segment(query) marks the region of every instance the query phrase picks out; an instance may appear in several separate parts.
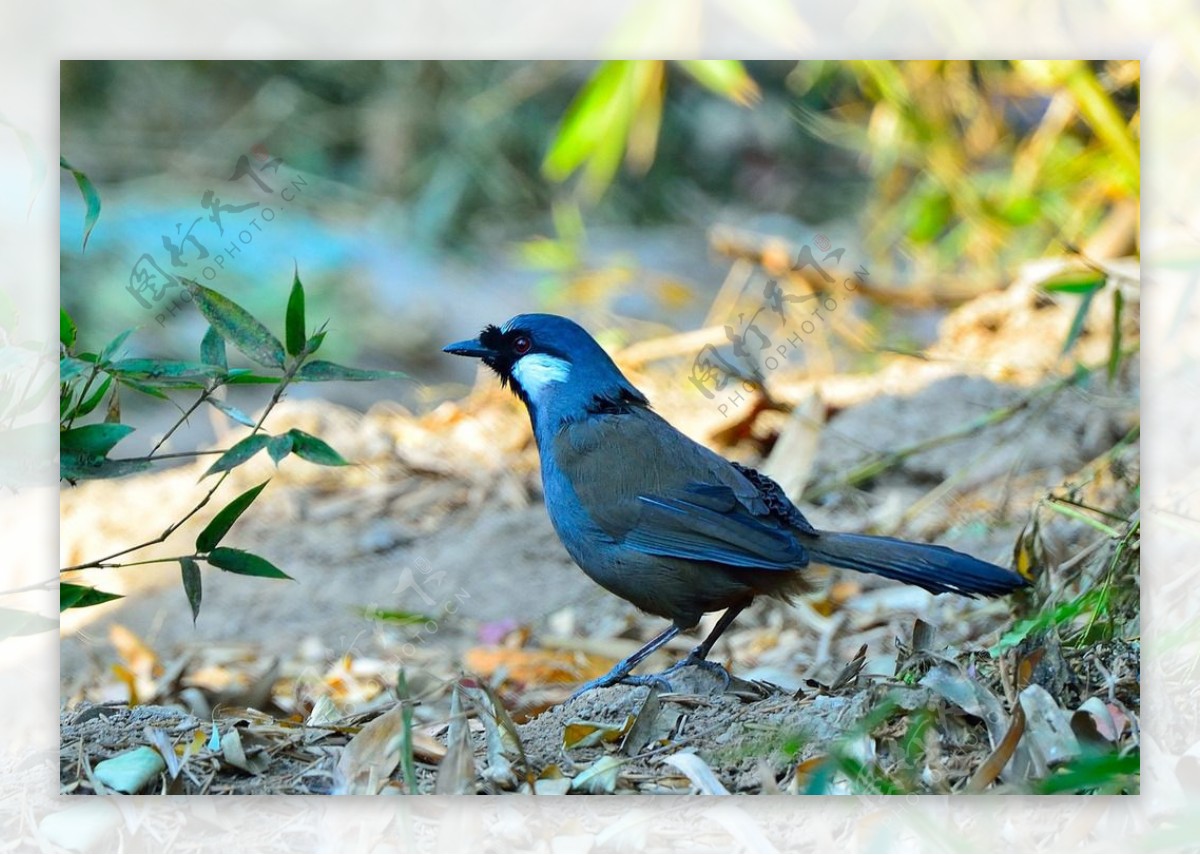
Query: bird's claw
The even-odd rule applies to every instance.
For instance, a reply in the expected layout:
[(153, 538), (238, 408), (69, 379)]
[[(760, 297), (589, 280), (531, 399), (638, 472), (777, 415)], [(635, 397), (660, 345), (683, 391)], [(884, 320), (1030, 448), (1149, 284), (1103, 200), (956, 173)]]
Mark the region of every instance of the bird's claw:
[(731, 684), (732, 678), (728, 670), (718, 663), (703, 658), (695, 651), (662, 672), (646, 675), (616, 674), (610, 673), (581, 685), (567, 700), (574, 700), (590, 690), (619, 684), (656, 687), (661, 691), (670, 693), (675, 691), (668, 677), (684, 668), (693, 666), (719, 677), (722, 682), (722, 691), (728, 690)]
[(731, 686), (732, 677), (728, 670), (719, 663), (703, 658), (694, 651), (692, 653), (672, 666), (661, 674), (665, 675), (670, 674), (687, 667), (696, 667), (720, 678), (722, 682), (722, 691), (726, 690)]
[(632, 675), (628, 674), (619, 676), (607, 675), (588, 682), (579, 687), (567, 700), (574, 700), (587, 692), (597, 688), (603, 688), (619, 684), (638, 686), (646, 685), (656, 687), (665, 692), (672, 692), (673, 688), (664, 675), (669, 672), (664, 672), (656, 674), (642, 675)]

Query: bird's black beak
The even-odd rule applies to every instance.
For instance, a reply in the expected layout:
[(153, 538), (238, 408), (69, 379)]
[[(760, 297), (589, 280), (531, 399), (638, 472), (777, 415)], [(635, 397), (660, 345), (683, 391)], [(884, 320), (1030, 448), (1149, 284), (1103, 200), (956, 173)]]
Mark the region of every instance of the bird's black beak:
[(483, 358), (496, 355), (495, 351), (482, 345), (478, 339), (470, 339), (449, 344), (443, 347), (443, 352), (455, 355), (470, 357)]

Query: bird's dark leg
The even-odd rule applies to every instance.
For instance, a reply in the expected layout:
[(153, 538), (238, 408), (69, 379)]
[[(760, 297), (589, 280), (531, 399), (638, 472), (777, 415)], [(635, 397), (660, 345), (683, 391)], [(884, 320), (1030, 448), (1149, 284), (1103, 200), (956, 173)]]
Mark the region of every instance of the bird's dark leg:
[(700, 645), (695, 648), (685, 657), (662, 674), (667, 675), (687, 666), (695, 666), (714, 673), (722, 678), (727, 689), (730, 681), (730, 676), (727, 670), (718, 663), (709, 661), (707, 657), (718, 639), (724, 633), (737, 617), (750, 603), (746, 602), (729, 608), (724, 612), (713, 629)]
[(645, 684), (656, 683), (668, 685), (659, 675), (639, 676), (631, 676), (630, 672), (646, 658), (674, 638), (680, 631), (679, 627), (673, 624), (634, 653), (622, 660), (605, 675), (583, 685), (572, 694), (572, 699), (594, 688), (611, 686), (618, 683)]

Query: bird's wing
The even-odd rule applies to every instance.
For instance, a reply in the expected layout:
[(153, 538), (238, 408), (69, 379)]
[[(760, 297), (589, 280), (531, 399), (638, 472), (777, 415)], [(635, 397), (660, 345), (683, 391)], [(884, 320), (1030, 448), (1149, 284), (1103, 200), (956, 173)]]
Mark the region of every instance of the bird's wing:
[(763, 485), (779, 488), (761, 475), (755, 481), (718, 455), (687, 438), (650, 411), (596, 417), (564, 427), (556, 444), (556, 461), (562, 473), (569, 479), (585, 511), (602, 530), (629, 548), (651, 555), (713, 562), (752, 569), (791, 569), (808, 563), (808, 553), (797, 534), (813, 531), (781, 492), (776, 496)]
[[(808, 562), (808, 554), (792, 533), (769, 518), (755, 516), (743, 505), (735, 501), (731, 490), (698, 484), (679, 495), (638, 495), (642, 511), (639, 522), (628, 531), (624, 541), (625, 545), (647, 554), (721, 563), (737, 567), (784, 570), (802, 566)], [(724, 489), (731, 503), (726, 509), (716, 508), (710, 490)]]

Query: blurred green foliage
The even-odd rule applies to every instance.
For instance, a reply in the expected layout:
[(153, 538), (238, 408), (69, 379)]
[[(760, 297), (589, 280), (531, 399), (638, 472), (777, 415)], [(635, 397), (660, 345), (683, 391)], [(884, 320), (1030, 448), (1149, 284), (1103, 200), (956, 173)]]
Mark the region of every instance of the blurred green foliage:
[(1136, 60), (1095, 63), (1080, 61), (860, 61), (805, 73), (813, 86), (829, 75), (851, 77), (857, 89), (850, 98), (826, 111), (800, 110), (801, 121), (811, 132), (860, 154), (872, 174), (874, 189), (861, 220), (871, 254), (887, 255), (892, 247), (902, 251), (921, 275), (953, 274), (1001, 285), (1018, 263), (1082, 245), (1111, 220), (1116, 228), (1128, 221), (1124, 234), (1114, 234), (1103, 248), (1116, 255), (1136, 248), (1139, 159), (1138, 151), (1140, 66)]

